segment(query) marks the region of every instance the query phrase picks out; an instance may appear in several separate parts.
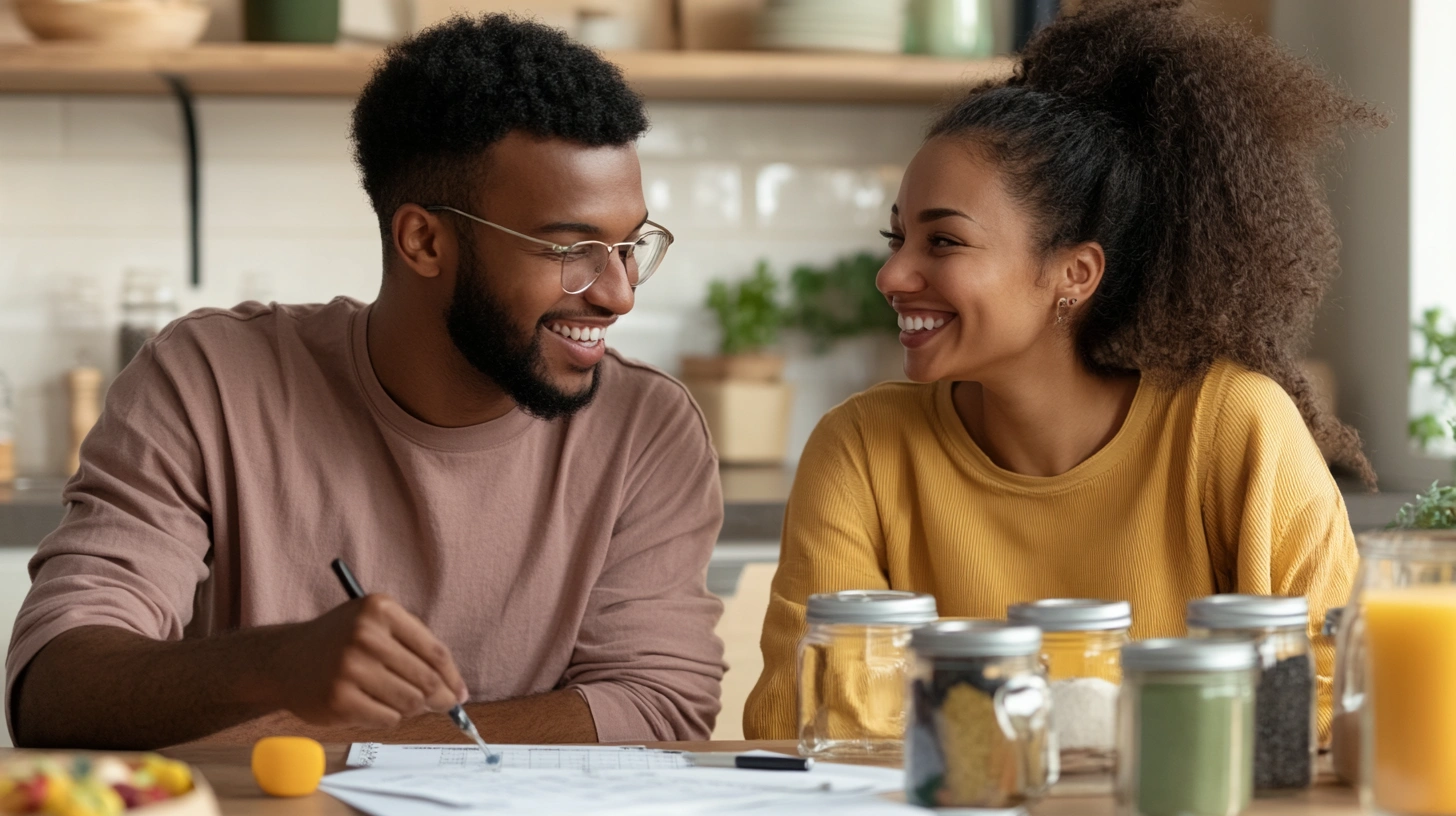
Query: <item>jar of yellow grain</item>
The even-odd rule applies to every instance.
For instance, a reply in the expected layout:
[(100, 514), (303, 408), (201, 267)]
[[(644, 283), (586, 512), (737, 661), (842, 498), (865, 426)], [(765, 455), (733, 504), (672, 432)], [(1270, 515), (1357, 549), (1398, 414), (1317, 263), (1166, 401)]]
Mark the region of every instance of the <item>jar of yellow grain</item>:
[(905, 688), (911, 630), (937, 618), (935, 599), (929, 595), (889, 590), (854, 590), (811, 595), (806, 606), (807, 631), (798, 648), (799, 750), (805, 756), (837, 758), (851, 757), (896, 760), (901, 757), (905, 726)]
[(925, 807), (1015, 809), (1042, 797), (1058, 777), (1058, 757), (1051, 729), (1051, 697), (1040, 655), (1042, 635), (1037, 627), (979, 620), (947, 619), (923, 626), (913, 631), (905, 756), (907, 801)]

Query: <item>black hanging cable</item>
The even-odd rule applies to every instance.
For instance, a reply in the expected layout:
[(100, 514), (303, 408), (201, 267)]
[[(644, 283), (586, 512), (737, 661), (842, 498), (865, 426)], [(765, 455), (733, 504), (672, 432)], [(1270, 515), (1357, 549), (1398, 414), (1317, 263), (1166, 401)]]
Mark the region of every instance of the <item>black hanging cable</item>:
[(173, 74), (163, 74), (162, 78), (167, 82), (181, 110), (186, 147), (189, 263), (191, 285), (196, 288), (201, 286), (200, 249), (200, 177), (196, 120), (193, 95), (184, 78)]

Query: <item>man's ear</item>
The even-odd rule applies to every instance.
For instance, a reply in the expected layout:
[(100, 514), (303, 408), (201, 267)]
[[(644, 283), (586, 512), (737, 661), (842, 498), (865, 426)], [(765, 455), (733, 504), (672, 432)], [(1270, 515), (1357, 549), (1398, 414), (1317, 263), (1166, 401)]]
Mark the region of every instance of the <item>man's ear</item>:
[(453, 268), (458, 255), (457, 238), (438, 215), (416, 204), (405, 204), (395, 211), (391, 223), (391, 233), (395, 253), (406, 267), (419, 277), (432, 278), (440, 276), (446, 268)]

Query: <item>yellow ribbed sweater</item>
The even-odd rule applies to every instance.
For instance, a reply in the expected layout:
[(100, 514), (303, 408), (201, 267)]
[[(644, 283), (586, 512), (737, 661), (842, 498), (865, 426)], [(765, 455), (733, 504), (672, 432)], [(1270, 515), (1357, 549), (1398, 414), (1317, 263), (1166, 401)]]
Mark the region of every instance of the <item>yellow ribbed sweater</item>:
[[(855, 396), (823, 417), (806, 446), (788, 503), (781, 554), (761, 641), (765, 667), (745, 709), (744, 732), (749, 739), (797, 738), (796, 652), (808, 594), (849, 589), (894, 588), (934, 594), (941, 616), (1001, 618), (1010, 603), (1049, 597), (1125, 598), (1133, 603), (1133, 638), (1183, 635), (1186, 601), (1215, 593), (1307, 595), (1311, 606), (1311, 635), (1317, 635), (1327, 607), (1346, 603), (1358, 559), (1342, 496), (1291, 398), (1270, 378), (1222, 361), (1200, 382), (1173, 391), (1143, 381), (1121, 429), (1109, 444), (1080, 465), (1055, 477), (1027, 477), (998, 468), (971, 439), (953, 408), (950, 383), (887, 383)], [(1320, 732), (1327, 735), (1333, 649), (1318, 639), (1315, 652), (1320, 676)]]

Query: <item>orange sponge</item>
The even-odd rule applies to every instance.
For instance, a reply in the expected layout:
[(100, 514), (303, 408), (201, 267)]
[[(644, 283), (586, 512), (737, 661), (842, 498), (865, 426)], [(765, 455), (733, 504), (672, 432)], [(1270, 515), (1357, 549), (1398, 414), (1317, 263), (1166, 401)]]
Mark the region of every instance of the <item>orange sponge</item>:
[(264, 738), (256, 743), (253, 749), (251, 764), (253, 774), (259, 786), (268, 794), (281, 797), (293, 797), (307, 795), (316, 790), (325, 770), (325, 755), (323, 747), (317, 741), (303, 737), (276, 736)]

